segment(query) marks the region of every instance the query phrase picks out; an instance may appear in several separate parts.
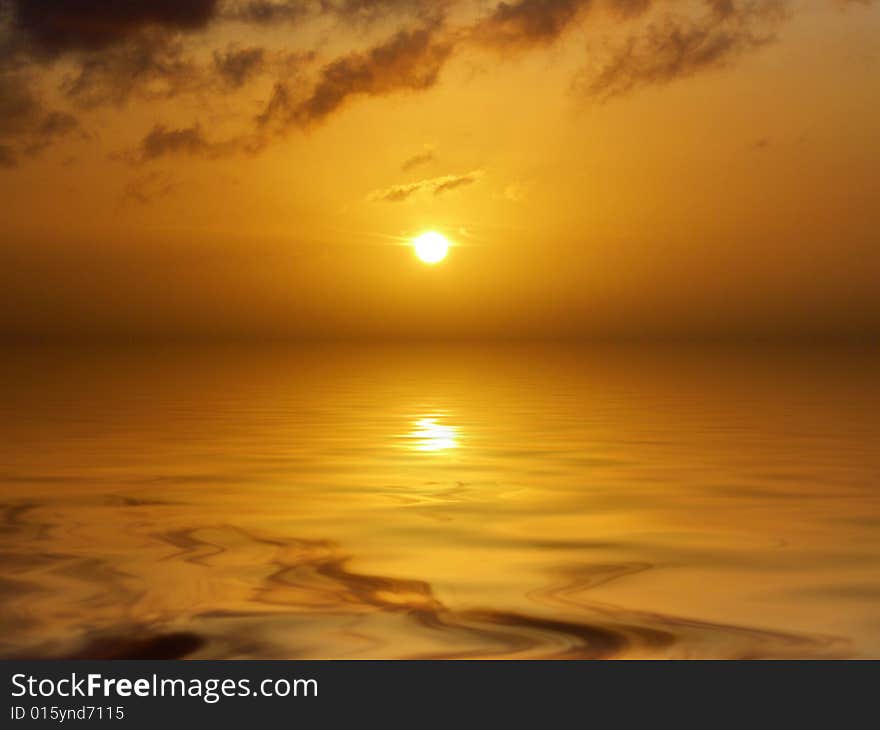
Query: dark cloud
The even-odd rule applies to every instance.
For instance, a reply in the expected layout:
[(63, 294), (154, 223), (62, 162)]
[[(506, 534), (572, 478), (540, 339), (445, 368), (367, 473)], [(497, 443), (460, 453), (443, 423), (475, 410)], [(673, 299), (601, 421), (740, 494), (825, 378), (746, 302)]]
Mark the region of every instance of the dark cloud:
[(140, 158), (143, 162), (170, 155), (177, 155), (184, 154), (192, 156), (206, 156), (211, 154), (212, 146), (205, 138), (200, 124), (185, 128), (171, 129), (157, 123), (143, 139), (140, 146)]
[(132, 40), (83, 59), (74, 74), (68, 75), (61, 86), (61, 91), (80, 106), (122, 105), (134, 98), (152, 101), (174, 98), (186, 94), (201, 94), (205, 100), (213, 93), (232, 93), (242, 88), (263, 73), (287, 77), (295, 75), (302, 64), (312, 61), (312, 54), (279, 51), (271, 52), (261, 47), (240, 48), (232, 44), (224, 50), (214, 50), (211, 62), (201, 63), (186, 55), (186, 46), (180, 39), (157, 33), (145, 32)]
[(420, 29), (413, 31), (400, 31), (389, 41), (372, 49), (367, 54), (352, 54), (335, 61), (324, 68), (319, 81), (312, 94), (296, 109), (296, 116), (305, 123), (321, 120), (343, 105), (349, 97), (360, 94), (372, 96), (381, 95), (404, 89), (419, 90), (430, 88), (436, 83), (439, 72), (447, 60), (452, 49), (451, 45), (443, 39), (438, 40), (431, 29)]
[(418, 167), (431, 163), (436, 159), (433, 150), (426, 150), (426, 151), (408, 158), (401, 166), (402, 172), (407, 172)]
[(424, 20), (435, 17), (454, 0), (319, 0), (310, 2), (306, 0), (234, 0), (227, 4), (224, 15), (230, 19), (254, 24), (275, 25), (281, 23), (300, 22), (315, 15), (333, 15), (343, 19), (347, 22), (375, 22), (394, 14)]
[(70, 51), (91, 51), (100, 50), (130, 38), (146, 27), (154, 27), (175, 30), (194, 30), (205, 26), (215, 15), (219, 0), (8, 0), (11, 10), (12, 26), (27, 38), (36, 50), (48, 56), (54, 56)]
[(9, 167), (16, 165), (22, 155), (35, 155), (57, 140), (66, 136), (79, 128), (79, 122), (74, 116), (66, 112), (46, 108), (41, 100), (31, 88), (31, 79), (18, 73), (0, 72), (0, 166)]
[(204, 29), (212, 19), (219, 17), (221, 0), (0, 0), (0, 9), (6, 1), (6, 18), (0, 11), (0, 66), (32, 67), (52, 62), (65, 53), (76, 67), (62, 82), (61, 91), (80, 106), (122, 105), (133, 97), (149, 100), (168, 99), (184, 93), (237, 89), (259, 71), (258, 49), (216, 51), (214, 64), (203, 65), (193, 60), (191, 39), (182, 32)]
[(368, 196), (368, 200), (375, 202), (403, 202), (419, 192), (427, 191), (436, 196), (477, 182), (485, 173), (481, 170), (476, 170), (469, 173), (457, 175), (450, 175), (422, 180), (412, 183), (397, 185), (374, 191)]
[[(60, 92), (80, 108), (124, 104), (133, 98), (155, 101), (193, 93), (214, 114), (211, 102), (218, 94), (234, 93), (258, 77), (275, 79), (274, 91), (254, 125), (233, 142), (212, 143), (198, 124), (173, 130), (157, 124), (128, 158), (146, 161), (172, 153), (214, 157), (228, 152), (257, 151), (274, 134), (319, 124), (358, 97), (376, 97), (403, 91), (422, 91), (432, 88), (455, 51), (476, 46), (519, 52), (553, 44), (590, 12), (601, 11), (618, 26), (632, 22), (642, 27), (612, 52), (596, 73), (578, 82), (591, 97), (606, 99), (647, 85), (661, 84), (721, 66), (772, 41), (788, 0), (699, 0), (686, 6), (702, 8), (703, 14), (655, 15), (669, 7), (685, 6), (653, 0), (508, 0), (483, 3), (467, 0), (0, 0), (0, 75), (0, 144), (0, 163), (7, 166), (21, 154), (37, 151), (76, 128), (76, 118), (49, 110), (25, 88), (12, 86), (7, 79), (20, 72), (37, 75), (39, 68), (64, 53), (74, 68), (62, 81)], [(301, 70), (312, 69), (316, 52), (229, 45), (200, 61), (188, 32), (203, 29), (214, 19), (262, 23), (300, 20), (328, 15), (349, 22), (393, 19), (388, 26), (400, 29), (379, 45), (333, 58), (306, 80)], [(454, 11), (483, 6), (490, 8), (476, 20), (456, 27), (450, 19), (470, 17)], [(431, 161), (429, 152), (404, 162), (404, 172)], [(842, 5), (868, 4), (868, 0), (828, 0)]]
[(8, 135), (26, 132), (34, 123), (41, 113), (41, 104), (31, 91), (27, 79), (19, 75), (8, 74), (0, 74), (0, 135)]
[(525, 48), (534, 46), (551, 44), (575, 21), (579, 14), (591, 5), (591, 0), (517, 0), (513, 2), (500, 2), (491, 13), (476, 25), (473, 30), (473, 38), (483, 44), (499, 48)]
[(185, 156), (213, 159), (234, 154), (252, 154), (262, 149), (264, 143), (262, 139), (256, 136), (242, 136), (214, 141), (208, 138), (200, 124), (196, 123), (188, 127), (170, 128), (161, 124), (155, 124), (142, 140), (136, 149), (114, 156), (118, 159), (136, 164), (151, 162), (161, 158)]
[(69, 113), (61, 111), (51, 111), (45, 113), (42, 118), (33, 130), (31, 140), (24, 150), (29, 154), (35, 154), (51, 144), (57, 139), (61, 138), (79, 128), (79, 123), (76, 117)]
[(66, 78), (61, 86), (62, 92), (82, 106), (121, 105), (134, 96), (151, 100), (171, 98), (182, 93), (198, 91), (206, 86), (205, 72), (194, 61), (186, 57), (182, 41), (160, 32), (146, 31), (126, 42), (85, 57), (81, 62), (76, 73)]
[(223, 52), (215, 51), (213, 57), (216, 70), (225, 84), (233, 88), (240, 88), (263, 70), (266, 62), (266, 53), (265, 49), (258, 47), (241, 48), (235, 47), (229, 47)]
[(630, 37), (612, 56), (597, 75), (585, 85), (590, 95), (605, 99), (627, 93), (639, 87), (667, 83), (709, 69), (721, 67), (746, 52), (763, 46), (774, 40), (777, 24), (786, 16), (784, 3), (769, 0), (738, 3), (733, 0), (706, 0), (710, 11), (699, 20), (669, 16), (661, 21), (649, 25), (644, 34)]
[(226, 11), (226, 17), (230, 19), (249, 23), (266, 24), (276, 24), (282, 22), (297, 21), (308, 15), (310, 11), (309, 4), (300, 0), (243, 0), (230, 3)]
[[(592, 5), (591, 0), (518, 0), (498, 3), (471, 29), (450, 30), (444, 23), (435, 20), (412, 29), (403, 29), (369, 50), (346, 54), (325, 65), (310, 84), (297, 77), (299, 65), (282, 70), (264, 49), (231, 47), (214, 55), (213, 78), (228, 88), (237, 88), (258, 73), (272, 73), (279, 79), (253, 130), (247, 133), (249, 150), (262, 148), (271, 135), (320, 123), (358, 96), (381, 96), (401, 91), (421, 91), (433, 87), (458, 44), (473, 42), (506, 49), (525, 49), (554, 42)], [(764, 43), (773, 36), (765, 31), (777, 0), (756, 0), (746, 3), (729, 0), (703, 0), (707, 12), (702, 19), (672, 18), (650, 24), (645, 34), (633, 37), (611, 58), (587, 89), (591, 95), (603, 97), (624, 93), (640, 85), (667, 81), (722, 63), (736, 55)], [(170, 131), (159, 126), (143, 143), (138, 158), (143, 161), (174, 152), (205, 156), (240, 151), (240, 144), (209, 145), (199, 126), (192, 126), (185, 135), (167, 137), (170, 145), (163, 144)], [(343, 0), (320, 3), (320, 12), (359, 13), (385, 11), (406, 4), (392, 1)], [(166, 80), (169, 91), (186, 87), (191, 82), (187, 66), (171, 63), (143, 65), (142, 77), (150, 78), (154, 72)], [(644, 13), (650, 0), (604, 0), (602, 7), (619, 17), (631, 17)], [(300, 3), (249, 3), (237, 3), (237, 12), (285, 12), (304, 11)], [(415, 191), (408, 186), (399, 186), (389, 192), (388, 200), (404, 200)], [(405, 171), (431, 160), (425, 153), (404, 164)], [(297, 59), (300, 66), (313, 60), (311, 55)], [(448, 3), (434, 4), (435, 14), (442, 7), (448, 7)], [(126, 79), (136, 79), (137, 73), (127, 73)], [(155, 154), (151, 144), (159, 144)]]
[(446, 16), (447, 8), (455, 4), (456, 0), (322, 0), (321, 4), (324, 11), (333, 13), (347, 21), (359, 21), (375, 22), (393, 16), (399, 16), (424, 22), (437, 22)]
[(440, 71), (450, 56), (453, 44), (434, 28), (422, 28), (415, 30), (401, 30), (386, 42), (365, 52), (346, 55), (324, 67), (311, 93), (303, 99), (295, 100), (288, 86), (284, 84), (277, 85), (273, 96), (259, 119), (262, 126), (273, 124), (282, 129), (293, 125), (306, 126), (323, 120), (355, 96), (378, 96), (402, 90), (425, 90), (435, 85)]

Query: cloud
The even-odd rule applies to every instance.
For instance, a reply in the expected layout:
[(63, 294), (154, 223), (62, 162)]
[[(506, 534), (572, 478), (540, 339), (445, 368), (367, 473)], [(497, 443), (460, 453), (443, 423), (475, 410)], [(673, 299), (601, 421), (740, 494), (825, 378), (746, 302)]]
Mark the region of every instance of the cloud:
[(710, 11), (697, 21), (684, 17), (667, 16), (660, 22), (651, 23), (643, 34), (632, 36), (616, 50), (598, 74), (584, 85), (589, 95), (603, 99), (626, 94), (642, 86), (665, 84), (709, 69), (721, 67), (748, 51), (762, 47), (774, 40), (777, 26), (785, 16), (785, 4), (771, 0), (756, 0), (738, 3), (733, 0), (706, 0)]
[(465, 175), (457, 176), (446, 176), (446, 178), (437, 178), (432, 181), (431, 189), (434, 195), (439, 195), (443, 193), (457, 189), (464, 186), (470, 185), (476, 182), (482, 174), (480, 170)]
[(122, 202), (133, 202), (143, 205), (147, 205), (160, 198), (168, 196), (177, 186), (172, 179), (165, 173), (157, 171), (151, 171), (132, 180), (125, 187), (122, 198)]
[(352, 53), (342, 57), (324, 67), (311, 93), (304, 99), (295, 102), (288, 86), (282, 83), (277, 85), (271, 99), (258, 119), (261, 125), (275, 124), (282, 130), (292, 126), (306, 126), (323, 120), (340, 108), (353, 96), (379, 96), (402, 90), (424, 90), (435, 85), (440, 71), (450, 56), (453, 45), (435, 28), (420, 28), (415, 30), (401, 30), (387, 41), (363, 53)]
[(46, 108), (41, 100), (32, 89), (31, 79), (21, 73), (0, 72), (0, 166), (11, 167), (16, 165), (22, 155), (36, 155), (51, 144), (80, 128), (79, 121), (68, 112)]
[[(600, 101), (721, 67), (773, 41), (790, 0), (691, 0), (688, 4), (653, 0), (211, 0), (0, 0), (0, 74), (11, 76), (23, 71), (38, 82), (73, 66), (60, 85), (61, 95), (78, 107), (122, 106), (134, 99), (157, 101), (193, 94), (209, 115), (224, 124), (239, 115), (243, 105), (219, 102), (260, 78), (274, 80), (273, 93), (253, 122), (234, 139), (217, 143), (197, 124), (171, 130), (157, 124), (128, 158), (146, 161), (175, 153), (213, 158), (229, 152), (257, 151), (273, 136), (321, 124), (356, 98), (431, 90), (454, 54), (476, 47), (519, 53), (552, 45), (581, 23), (588, 13), (604, 13), (604, 20), (621, 29), (629, 24), (629, 34), (598, 66), (598, 71), (578, 78), (577, 88)], [(369, 49), (344, 53), (316, 67), (316, 47), (293, 50), (282, 40), (282, 47), (225, 45), (217, 48), (191, 36), (213, 24), (227, 23), (219, 38), (233, 37), (231, 23), (305, 22), (328, 16), (346, 24), (379, 21), (397, 31)], [(25, 89), (7, 90), (0, 78), (0, 164), (5, 165), (70, 133), (78, 124), (72, 115), (56, 116)], [(429, 163), (433, 157), (424, 152), (403, 163), (404, 172)], [(827, 0), (842, 6), (867, 5), (871, 0)], [(27, 118), (26, 124), (10, 132), (11, 120)], [(49, 65), (63, 55), (65, 64), (49, 72)]]
[(75, 70), (65, 76), (59, 90), (78, 105), (89, 108), (105, 105), (121, 105), (134, 96), (150, 100), (170, 98), (180, 93), (201, 90), (208, 82), (205, 73), (187, 54), (189, 47), (183, 32), (204, 29), (217, 14), (220, 0), (14, 0), (6, 0), (9, 11), (5, 30), (8, 41), (0, 52), (0, 65), (32, 68), (53, 63), (62, 55), (75, 64)]
[(452, 45), (443, 38), (437, 39), (434, 29), (424, 28), (412, 31), (400, 31), (387, 42), (373, 48), (365, 54), (350, 54), (324, 67), (318, 83), (309, 97), (296, 108), (294, 118), (305, 124), (322, 120), (345, 103), (351, 97), (357, 95), (378, 96), (401, 90), (424, 90), (435, 85), (440, 71), (451, 53)]
[(402, 172), (407, 172), (424, 165), (429, 164), (435, 160), (435, 155), (433, 149), (428, 149), (425, 151), (409, 158), (402, 163), (401, 168)]
[(8, 135), (26, 132), (32, 125), (41, 112), (41, 106), (35, 95), (31, 92), (26, 79), (20, 75), (8, 74), (1, 74), (0, 79), (0, 135)]
[(202, 69), (194, 62), (184, 56), (184, 46), (181, 41), (153, 31), (146, 31), (126, 42), (83, 58), (76, 74), (67, 76), (61, 84), (61, 91), (80, 106), (93, 107), (105, 105), (122, 105), (133, 96), (150, 100), (165, 99), (204, 88), (206, 81)]
[(652, 4), (652, 0), (606, 0), (605, 5), (611, 10), (612, 14), (619, 18), (628, 19), (638, 16), (647, 11)]
[(145, 28), (152, 27), (176, 30), (193, 30), (204, 27), (215, 15), (219, 0), (9, 0), (13, 27), (28, 39), (36, 51), (49, 56), (55, 56), (72, 51), (91, 51), (100, 50), (131, 37)]
[(215, 146), (205, 138), (201, 126), (197, 124), (190, 127), (171, 129), (157, 123), (142, 140), (137, 155), (137, 159), (142, 162), (153, 160), (163, 157), (185, 155), (199, 157), (215, 156), (216, 152)]
[(80, 107), (92, 108), (107, 105), (122, 106), (133, 98), (149, 101), (168, 100), (185, 94), (200, 95), (201, 101), (208, 101), (218, 95), (236, 92), (262, 74), (291, 77), (298, 73), (298, 67), (312, 61), (312, 54), (270, 50), (260, 47), (241, 48), (233, 44), (222, 50), (214, 50), (210, 63), (200, 63), (186, 55), (186, 47), (181, 39), (150, 31), (145, 31), (137, 37), (97, 54), (91, 54), (82, 59), (76, 73), (65, 77), (59, 89)]
[(178, 129), (170, 129), (158, 124), (143, 138), (141, 146), (143, 159), (154, 159), (169, 154), (186, 153), (190, 155), (201, 155), (207, 153), (210, 149), (210, 145), (204, 137), (200, 125)]
[(513, 2), (500, 2), (488, 16), (476, 24), (472, 31), (473, 38), (481, 44), (502, 49), (522, 49), (543, 45), (549, 45), (556, 41), (578, 17), (580, 13), (592, 5), (591, 0), (517, 0)]
[(265, 142), (258, 136), (244, 135), (213, 141), (206, 137), (202, 127), (198, 122), (188, 127), (170, 128), (162, 124), (155, 124), (143, 138), (135, 149), (116, 154), (113, 158), (136, 164), (148, 163), (162, 158), (183, 156), (212, 159), (240, 153), (252, 154), (261, 150)]
[(234, 0), (226, 4), (224, 16), (230, 19), (242, 22), (265, 25), (275, 25), (282, 23), (301, 22), (314, 15), (334, 15), (348, 22), (374, 22), (384, 19), (393, 14), (426, 20), (433, 17), (446, 6), (451, 4), (454, 0), (319, 0), (319, 2), (309, 2), (305, 0)]
[(229, 3), (225, 14), (227, 18), (243, 22), (268, 25), (283, 22), (297, 21), (309, 14), (309, 6), (302, 0), (244, 0), (242, 1)]
[(266, 53), (265, 49), (258, 47), (239, 48), (231, 45), (223, 52), (215, 51), (213, 55), (214, 65), (219, 75), (226, 85), (235, 88), (240, 88), (251, 79), (262, 71), (266, 63)]
[(29, 154), (35, 154), (42, 150), (58, 139), (63, 137), (79, 128), (79, 121), (70, 113), (56, 110), (45, 112), (31, 133), (30, 140), (24, 150)]
[(402, 202), (422, 191), (428, 191), (435, 195), (439, 195), (477, 182), (484, 174), (484, 170), (476, 170), (469, 173), (458, 175), (448, 175), (419, 181), (413, 183), (397, 185), (374, 191), (368, 196), (368, 200), (374, 202)]

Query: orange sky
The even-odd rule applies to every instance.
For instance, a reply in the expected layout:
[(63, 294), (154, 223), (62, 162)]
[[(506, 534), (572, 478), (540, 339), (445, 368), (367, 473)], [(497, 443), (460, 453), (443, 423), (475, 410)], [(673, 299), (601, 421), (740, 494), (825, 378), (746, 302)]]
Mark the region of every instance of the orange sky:
[[(441, 337), (855, 335), (880, 332), (880, 184), (880, 4), (864, 0), (340, 0), (135, 0), (124, 4), (90, 0), (0, 0), (0, 291), (0, 331), (10, 336), (336, 337), (395, 336)], [(429, 268), (414, 258), (407, 242), (423, 230), (440, 230), (456, 244), (444, 263)]]

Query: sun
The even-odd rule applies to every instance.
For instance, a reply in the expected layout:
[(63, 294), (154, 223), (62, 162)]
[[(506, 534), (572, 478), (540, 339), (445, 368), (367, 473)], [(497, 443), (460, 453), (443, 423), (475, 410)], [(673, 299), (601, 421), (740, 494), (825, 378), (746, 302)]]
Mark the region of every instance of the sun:
[(431, 231), (420, 235), (413, 240), (416, 256), (425, 263), (430, 264), (436, 264), (446, 258), (450, 247), (450, 243), (446, 237), (439, 233)]

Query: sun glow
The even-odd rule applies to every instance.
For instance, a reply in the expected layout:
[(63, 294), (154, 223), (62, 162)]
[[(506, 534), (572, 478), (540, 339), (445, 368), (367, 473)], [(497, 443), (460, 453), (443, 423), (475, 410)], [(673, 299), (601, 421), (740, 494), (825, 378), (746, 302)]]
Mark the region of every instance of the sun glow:
[(451, 243), (442, 234), (432, 231), (421, 234), (413, 240), (416, 256), (425, 263), (432, 264), (436, 264), (446, 258)]
[(413, 441), (412, 448), (418, 451), (435, 452), (457, 448), (457, 428), (440, 423), (436, 417), (425, 417), (414, 422), (414, 427), (409, 436)]

